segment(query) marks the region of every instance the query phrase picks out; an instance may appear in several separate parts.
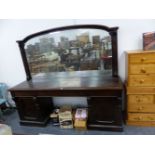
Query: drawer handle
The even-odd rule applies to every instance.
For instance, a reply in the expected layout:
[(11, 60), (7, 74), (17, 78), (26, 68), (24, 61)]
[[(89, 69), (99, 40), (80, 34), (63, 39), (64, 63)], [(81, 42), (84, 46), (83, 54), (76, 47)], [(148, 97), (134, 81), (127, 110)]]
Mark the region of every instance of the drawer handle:
[(140, 61), (145, 61), (147, 59), (144, 57), (140, 59), (142, 60)]
[(146, 73), (146, 71), (143, 67), (141, 70), (142, 73)]

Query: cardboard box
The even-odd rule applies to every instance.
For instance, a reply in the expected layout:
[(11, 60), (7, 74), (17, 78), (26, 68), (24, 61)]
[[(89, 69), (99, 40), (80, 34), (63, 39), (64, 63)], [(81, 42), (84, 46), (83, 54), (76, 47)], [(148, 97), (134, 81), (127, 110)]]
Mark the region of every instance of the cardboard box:
[(60, 108), (59, 115), (59, 119), (60, 127), (63, 128), (73, 128), (73, 123), (72, 110), (70, 106), (64, 106)]
[(88, 115), (87, 117), (88, 113), (87, 115), (87, 109), (80, 108), (76, 110), (75, 116), (74, 127), (78, 129), (87, 129), (87, 119)]

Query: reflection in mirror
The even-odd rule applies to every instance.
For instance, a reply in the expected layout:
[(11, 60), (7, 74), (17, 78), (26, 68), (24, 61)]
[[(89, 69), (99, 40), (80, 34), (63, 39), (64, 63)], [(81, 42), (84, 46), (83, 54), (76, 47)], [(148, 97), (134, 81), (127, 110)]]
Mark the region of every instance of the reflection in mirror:
[(34, 38), (29, 40), (25, 45), (26, 53), (27, 58), (30, 70), (33, 75), (39, 73), (55, 72), (68, 71), (73, 71), (92, 70), (96, 70), (111, 71), (112, 67), (112, 52), (111, 37), (108, 32), (102, 30), (96, 29), (92, 29), (88, 29), (64, 30), (46, 34)]

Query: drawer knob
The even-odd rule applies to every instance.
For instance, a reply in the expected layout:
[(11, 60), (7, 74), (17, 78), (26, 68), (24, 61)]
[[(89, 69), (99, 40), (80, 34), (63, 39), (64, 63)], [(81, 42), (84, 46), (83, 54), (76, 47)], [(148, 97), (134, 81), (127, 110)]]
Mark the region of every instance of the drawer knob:
[(141, 102), (141, 101), (140, 97), (138, 100), (137, 98), (137, 102)]
[(144, 83), (144, 79), (142, 79), (141, 78), (140, 83)]
[(142, 60), (140, 61), (145, 61), (147, 59), (144, 57), (140, 59)]
[(144, 108), (142, 107), (138, 107), (137, 110), (142, 110)]
[(143, 67), (141, 70), (142, 73), (146, 73), (146, 71)]
[(137, 120), (141, 120), (143, 119), (139, 116), (140, 117), (136, 117), (133, 119)]

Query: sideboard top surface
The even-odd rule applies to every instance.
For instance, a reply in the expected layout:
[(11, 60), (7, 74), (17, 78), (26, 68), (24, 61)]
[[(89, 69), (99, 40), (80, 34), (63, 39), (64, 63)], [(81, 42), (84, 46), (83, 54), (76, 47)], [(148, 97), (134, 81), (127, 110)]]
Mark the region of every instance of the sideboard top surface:
[(111, 76), (111, 72), (106, 74), (101, 71), (76, 71), (72, 72), (59, 72), (45, 73), (41, 73), (36, 75), (29, 81), (25, 81), (10, 89), (10, 91), (19, 91), (17, 90), (24, 91), (29, 90), (33, 91), (38, 90), (91, 90), (89, 89), (94, 90), (99, 89), (99, 90), (117, 89), (121, 90), (123, 86), (121, 80), (117, 77), (113, 77)]

